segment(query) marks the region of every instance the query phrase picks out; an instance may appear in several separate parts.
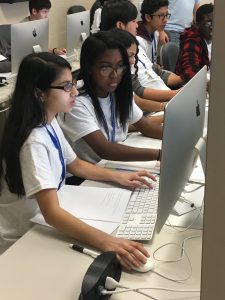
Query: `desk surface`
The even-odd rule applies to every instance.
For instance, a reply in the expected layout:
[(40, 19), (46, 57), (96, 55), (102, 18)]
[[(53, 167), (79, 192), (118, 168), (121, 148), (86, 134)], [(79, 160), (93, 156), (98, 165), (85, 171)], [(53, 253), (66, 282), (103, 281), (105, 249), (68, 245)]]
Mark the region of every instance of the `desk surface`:
[[(52, 299), (57, 300), (71, 300), (78, 299), (83, 279), (87, 269), (93, 260), (92, 258), (83, 254), (75, 252), (69, 248), (68, 244), (74, 241), (53, 229), (36, 225), (0, 257), (0, 283), (1, 299), (8, 300), (41, 300), (48, 300)], [(199, 289), (200, 285), (201, 255), (201, 237), (187, 241), (186, 249), (191, 260), (193, 271), (192, 277), (183, 284), (171, 282), (158, 276), (152, 272), (144, 273), (131, 273), (123, 272), (120, 282), (130, 287), (153, 287), (160, 286), (178, 289)], [(196, 235), (201, 235), (201, 231), (195, 230), (189, 230), (183, 233), (174, 232), (171, 228), (164, 227), (159, 235), (155, 234), (153, 242), (145, 245), (151, 252), (159, 246), (169, 242), (175, 242), (181, 244), (185, 237)], [(159, 267), (156, 267), (156, 271), (173, 278), (184, 278), (190, 271), (186, 258), (182, 262), (163, 264)], [(195, 293), (171, 293), (159, 291), (149, 292), (149, 293), (161, 299), (199, 299), (199, 295)], [(180, 249), (175, 247), (165, 250), (160, 254), (165, 259), (173, 259), (180, 256)], [(130, 293), (114, 295), (111, 299), (145, 299), (144, 296), (132, 292)]]

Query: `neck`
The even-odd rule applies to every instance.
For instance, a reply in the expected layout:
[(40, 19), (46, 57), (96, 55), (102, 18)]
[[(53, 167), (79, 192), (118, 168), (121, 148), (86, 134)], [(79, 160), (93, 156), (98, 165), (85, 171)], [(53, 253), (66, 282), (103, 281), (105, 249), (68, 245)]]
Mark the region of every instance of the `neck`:
[(145, 28), (149, 34), (154, 33), (154, 31), (150, 24), (151, 23), (146, 23), (146, 22), (143, 24)]
[(110, 92), (104, 92), (96, 91), (96, 93), (97, 97), (101, 98), (105, 98), (108, 97), (109, 93)]

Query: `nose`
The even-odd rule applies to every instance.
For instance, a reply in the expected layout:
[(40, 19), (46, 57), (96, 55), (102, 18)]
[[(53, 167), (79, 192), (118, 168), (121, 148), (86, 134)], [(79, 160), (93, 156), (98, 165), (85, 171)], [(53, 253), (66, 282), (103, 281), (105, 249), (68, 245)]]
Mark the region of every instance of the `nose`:
[(130, 65), (134, 65), (135, 63), (135, 57), (133, 56), (132, 55), (129, 59), (129, 61)]
[(78, 96), (79, 92), (75, 86), (73, 86), (71, 91), (71, 95), (74, 96)]
[(117, 77), (118, 76), (117, 71), (117, 69), (113, 69), (111, 73), (110, 71), (110, 77), (113, 78)]

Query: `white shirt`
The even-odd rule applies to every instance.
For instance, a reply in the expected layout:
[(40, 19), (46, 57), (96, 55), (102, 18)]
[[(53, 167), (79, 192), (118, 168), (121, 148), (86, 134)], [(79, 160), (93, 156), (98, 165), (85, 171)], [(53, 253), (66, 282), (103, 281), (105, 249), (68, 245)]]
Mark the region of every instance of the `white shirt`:
[[(27, 231), (31, 228), (31, 224), (29, 220), (36, 214), (39, 209), (34, 195), (38, 192), (44, 189), (51, 188), (58, 189), (62, 173), (62, 165), (59, 158), (59, 152), (55, 147), (45, 127), (40, 127), (32, 130), (32, 131), (28, 138), (25, 142), (21, 149), (20, 156), (20, 160), (23, 182), (25, 190), (25, 196), (18, 198), (17, 195), (10, 192), (5, 182), (3, 180), (3, 186), (2, 193), (0, 196), (0, 253), (5, 250)], [(64, 137), (62, 132), (56, 120), (54, 118), (52, 125), (60, 142), (66, 166), (69, 164), (77, 157)]]
[(149, 39), (147, 40), (144, 38), (140, 36), (136, 36), (137, 39), (139, 43), (139, 49), (141, 46), (143, 50), (144, 50), (148, 57), (151, 61), (151, 62), (155, 63), (157, 58), (157, 47), (159, 40), (159, 32), (157, 31), (154, 32), (154, 38), (152, 42), (149, 37)]
[[(66, 114), (65, 118), (60, 113), (59, 118), (59, 123), (65, 135), (72, 146), (78, 157), (82, 159), (93, 163), (97, 163), (101, 159), (93, 150), (84, 140), (83, 137), (95, 131), (100, 130), (108, 140), (107, 134), (103, 125), (98, 121), (92, 101), (89, 95), (77, 96), (75, 105), (70, 113)], [(143, 113), (137, 106), (133, 100), (132, 111), (130, 117), (128, 121), (126, 130), (124, 132), (120, 125), (118, 120), (116, 120), (115, 129), (115, 142), (119, 142), (125, 140), (127, 136), (128, 128), (128, 124), (136, 123), (142, 117)], [(99, 102), (104, 113), (108, 128), (109, 132), (111, 138), (113, 128), (111, 122), (111, 107), (110, 98), (109, 96), (105, 98), (98, 98)]]
[(140, 48), (139, 46), (138, 57), (138, 79), (140, 83), (143, 87), (148, 87), (153, 89), (166, 90), (170, 90), (161, 78), (154, 72), (153, 68), (153, 64), (147, 56), (147, 55), (141, 46)]
[(92, 34), (98, 32), (100, 30), (101, 16), (102, 8), (98, 8), (98, 10), (97, 8), (94, 14), (94, 17), (93, 22), (91, 26), (91, 32)]

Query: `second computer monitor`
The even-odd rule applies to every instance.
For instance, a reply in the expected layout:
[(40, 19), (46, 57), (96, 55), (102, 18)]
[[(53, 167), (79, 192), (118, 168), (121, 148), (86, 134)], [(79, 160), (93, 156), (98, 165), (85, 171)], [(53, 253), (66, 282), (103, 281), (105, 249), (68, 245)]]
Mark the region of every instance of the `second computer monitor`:
[(74, 54), (74, 50), (80, 50), (80, 49), (85, 38), (89, 36), (90, 32), (90, 12), (88, 9), (87, 11), (83, 11), (78, 13), (74, 13), (69, 15), (67, 15), (67, 55), (69, 56), (73, 54)]
[(167, 105), (165, 109), (162, 148), (162, 155), (160, 171), (159, 199), (158, 210), (158, 214), (156, 226), (157, 231), (159, 232), (172, 211), (174, 205), (180, 196), (192, 172), (196, 159), (198, 153), (196, 149), (196, 146), (203, 134), (205, 110), (206, 92), (206, 67), (203, 67), (179, 92)]
[(49, 24), (48, 19), (42, 19), (38, 20), (20, 23), (14, 24), (11, 25), (11, 51), (12, 69), (12, 73), (17, 73), (20, 63), (25, 56), (35, 51), (33, 46), (40, 46), (39, 50), (44, 51), (48, 51), (49, 28)]

